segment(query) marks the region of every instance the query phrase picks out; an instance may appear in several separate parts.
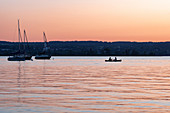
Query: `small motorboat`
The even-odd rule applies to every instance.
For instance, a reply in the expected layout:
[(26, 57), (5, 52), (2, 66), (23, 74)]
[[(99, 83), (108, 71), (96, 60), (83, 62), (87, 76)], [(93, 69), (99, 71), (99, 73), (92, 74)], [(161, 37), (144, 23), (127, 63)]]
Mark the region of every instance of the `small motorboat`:
[(115, 59), (112, 59), (111, 57), (107, 60), (104, 61), (107, 62), (122, 62), (122, 60), (120, 59), (118, 60), (115, 56)]
[(105, 62), (121, 62), (123, 60), (105, 60)]

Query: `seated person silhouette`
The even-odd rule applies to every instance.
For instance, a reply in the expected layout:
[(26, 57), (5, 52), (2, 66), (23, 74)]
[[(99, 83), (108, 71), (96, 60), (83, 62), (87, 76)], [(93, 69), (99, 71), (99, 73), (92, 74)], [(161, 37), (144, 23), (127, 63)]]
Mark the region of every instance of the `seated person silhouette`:
[(114, 60), (115, 60), (116, 62), (117, 58), (116, 56)]

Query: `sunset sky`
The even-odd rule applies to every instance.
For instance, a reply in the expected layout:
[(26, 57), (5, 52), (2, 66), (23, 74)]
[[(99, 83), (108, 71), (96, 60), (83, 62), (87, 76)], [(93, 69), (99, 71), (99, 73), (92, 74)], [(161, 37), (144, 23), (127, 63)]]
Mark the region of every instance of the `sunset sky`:
[(17, 20), (20, 19), (22, 35), (23, 35), (23, 30), (25, 29), (28, 35), (29, 41), (43, 41), (43, 32), (46, 32), (47, 37), (48, 41), (57, 41), (78, 40), (111, 41), (141, 41), (139, 42), (147, 41), (151, 41), (155, 42), (160, 41), (170, 41), (170, 0), (0, 0), (0, 41), (17, 41)]

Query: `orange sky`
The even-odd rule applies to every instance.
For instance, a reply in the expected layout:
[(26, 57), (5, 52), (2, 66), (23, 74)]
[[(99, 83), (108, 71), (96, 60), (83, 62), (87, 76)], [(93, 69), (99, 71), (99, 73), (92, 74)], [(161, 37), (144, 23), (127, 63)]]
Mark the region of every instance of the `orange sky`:
[(0, 40), (13, 41), (17, 41), (17, 19), (20, 19), (22, 35), (25, 28), (30, 41), (42, 41), (42, 34), (44, 30), (49, 41), (56, 41), (79, 40), (116, 41), (170, 41), (170, 10), (169, 3), (170, 5), (170, 0), (0, 0)]

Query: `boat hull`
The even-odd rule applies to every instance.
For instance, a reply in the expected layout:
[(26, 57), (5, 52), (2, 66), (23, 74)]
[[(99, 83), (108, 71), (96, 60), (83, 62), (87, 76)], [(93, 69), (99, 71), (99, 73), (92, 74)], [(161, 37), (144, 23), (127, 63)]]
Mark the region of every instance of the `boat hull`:
[(32, 56), (25, 56), (25, 60), (31, 60)]
[(40, 60), (44, 60), (44, 59), (48, 60), (52, 57), (49, 55), (38, 55), (34, 57), (36, 58), (34, 59)]
[(25, 61), (25, 58), (21, 57), (10, 57), (9, 56), (8, 61)]

